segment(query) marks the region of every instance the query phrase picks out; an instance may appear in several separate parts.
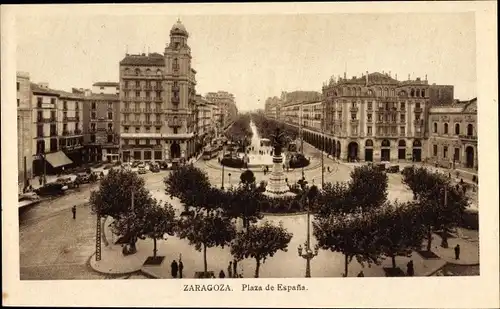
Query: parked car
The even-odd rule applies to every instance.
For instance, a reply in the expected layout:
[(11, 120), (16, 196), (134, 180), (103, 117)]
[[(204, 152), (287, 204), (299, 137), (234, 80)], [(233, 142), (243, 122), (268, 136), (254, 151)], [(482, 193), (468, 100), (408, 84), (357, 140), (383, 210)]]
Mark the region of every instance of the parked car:
[(44, 186), (37, 189), (35, 189), (35, 193), (40, 196), (60, 195), (64, 194), (66, 189), (67, 189), (67, 186), (61, 183), (54, 182), (52, 183), (48, 183)]
[(90, 183), (90, 174), (88, 173), (79, 173), (78, 175), (77, 173), (77, 178), (80, 184), (81, 183)]
[(154, 173), (156, 173), (160, 172), (160, 169), (158, 164), (152, 164), (150, 167), (150, 171)]
[(102, 168), (105, 170), (112, 169), (114, 165), (112, 164), (107, 164)]
[(141, 174), (146, 174), (147, 172), (147, 171), (144, 166), (138, 168), (138, 173)]
[(67, 175), (69, 176), (59, 178), (54, 182), (62, 184), (66, 186), (71, 189), (74, 188), (78, 187), (79, 183), (78, 176), (76, 175)]
[(132, 165), (132, 168), (138, 167), (141, 163), (140, 161), (133, 161), (131, 167)]
[(385, 171), (386, 169), (386, 165), (382, 163), (383, 164), (377, 164), (376, 163), (375, 168), (381, 171)]

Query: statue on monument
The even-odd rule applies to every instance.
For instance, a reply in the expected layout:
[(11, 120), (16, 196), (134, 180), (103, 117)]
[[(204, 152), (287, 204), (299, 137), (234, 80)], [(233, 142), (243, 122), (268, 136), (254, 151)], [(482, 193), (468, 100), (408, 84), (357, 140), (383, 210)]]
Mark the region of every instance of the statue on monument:
[(274, 156), (279, 157), (281, 156), (282, 147), (284, 146), (285, 142), (285, 136), (284, 132), (280, 132), (280, 128), (276, 128), (276, 132), (273, 136), (272, 134), (271, 136), (273, 143), (274, 150), (273, 152)]

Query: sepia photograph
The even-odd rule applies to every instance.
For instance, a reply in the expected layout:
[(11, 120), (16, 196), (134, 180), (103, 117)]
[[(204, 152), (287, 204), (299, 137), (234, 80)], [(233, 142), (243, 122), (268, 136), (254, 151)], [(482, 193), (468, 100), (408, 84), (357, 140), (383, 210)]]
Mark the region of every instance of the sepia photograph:
[[(154, 279), (167, 279), (179, 286), (168, 293), (224, 291), (258, 292), (272, 290), (267, 283), (243, 279), (275, 279), (272, 292), (306, 293), (313, 288), (303, 278), (323, 278), (363, 285), (364, 277), (395, 280), (418, 278), (480, 278), (483, 274), (483, 227), (478, 213), (498, 203), (479, 198), (481, 169), (481, 187), (497, 188), (497, 178), (487, 180), (489, 167), (478, 145), (494, 142), (479, 106), (497, 109), (496, 88), (489, 95), (481, 93), (479, 69), (478, 24), (482, 23), (474, 11), (439, 12), (430, 10), (413, 12), (369, 11), (349, 12), (257, 13), (234, 9), (231, 14), (201, 13), (194, 15), (186, 9), (170, 10), (176, 5), (160, 5), (146, 13), (116, 4), (92, 14), (92, 9), (72, 13), (71, 5), (59, 5), (54, 11), (47, 6), (16, 8), (10, 67), (15, 79), (17, 110), (10, 101), (1, 103), (17, 113), (17, 152), (14, 148), (14, 123), (3, 124), (2, 140), (9, 135), (9, 161), (2, 160), (2, 166), (17, 172), (17, 203), (16, 214), (8, 230), (16, 243), (8, 253), (20, 263), (9, 271), (22, 283), (76, 280), (92, 282), (130, 280), (141, 285)], [(6, 58), (2, 46), (2, 67)]]

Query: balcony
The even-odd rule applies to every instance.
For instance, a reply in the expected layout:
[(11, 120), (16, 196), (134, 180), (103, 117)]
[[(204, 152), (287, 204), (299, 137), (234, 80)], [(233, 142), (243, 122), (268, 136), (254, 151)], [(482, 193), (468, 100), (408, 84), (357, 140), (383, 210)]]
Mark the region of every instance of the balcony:
[(156, 102), (162, 102), (162, 97), (154, 97), (154, 99), (152, 99)]
[(373, 119), (367, 119), (366, 122), (369, 123), (373, 123)]
[(163, 122), (160, 120), (155, 120), (157, 121), (153, 121), (153, 123), (154, 125), (159, 126), (163, 125)]
[(62, 136), (68, 136), (73, 135), (73, 132), (68, 130), (62, 132)]
[(51, 133), (50, 131), (50, 137), (53, 137), (58, 135), (56, 131), (52, 131)]
[(415, 107), (414, 111), (415, 113), (419, 113), (423, 111), (421, 107)]
[(74, 131), (74, 135), (82, 135), (82, 130), (78, 129), (75, 129)]
[(67, 111), (68, 110), (67, 106), (63, 106), (63, 111)]
[(180, 102), (180, 97), (176, 96), (172, 97), (171, 100), (172, 104), (179, 104)]
[(48, 123), (57, 122), (56, 118), (37, 118), (37, 122), (46, 123)]
[(468, 141), (477, 141), (478, 137), (473, 135), (459, 135), (459, 137), (461, 140)]
[(145, 85), (144, 88), (146, 90), (152, 90), (152, 86), (150, 85)]
[(159, 86), (153, 86), (153, 90), (158, 91), (159, 91), (163, 90), (161, 85)]
[(152, 113), (155, 111), (153, 109), (149, 108), (143, 108), (142, 111), (144, 113)]
[(178, 119), (173, 119), (168, 121), (168, 126), (171, 127), (181, 127), (182, 125), (182, 121)]
[(144, 101), (149, 102), (151, 102), (153, 100), (152, 97), (146, 97), (145, 96)]
[(122, 120), (121, 123), (122, 125), (139, 126), (143, 123), (139, 120)]
[(132, 111), (132, 109), (128, 108), (125, 108), (121, 109), (121, 112), (124, 113), (131, 113)]
[(358, 110), (358, 107), (355, 107), (351, 106), (349, 110), (351, 111), (349, 112), (358, 112), (359, 108)]
[(131, 112), (136, 113), (140, 113), (143, 111), (139, 108), (136, 108), (131, 110), (133, 111)]
[(147, 121), (143, 121), (142, 124), (148, 126), (154, 125), (153, 124), (153, 122), (149, 120), (145, 120)]
[(172, 86), (172, 91), (177, 92), (181, 91), (180, 90), (180, 87), (178, 86)]
[(413, 123), (415, 126), (422, 126), (424, 122), (423, 123), (423, 119), (418, 119), (420, 120), (414, 120)]

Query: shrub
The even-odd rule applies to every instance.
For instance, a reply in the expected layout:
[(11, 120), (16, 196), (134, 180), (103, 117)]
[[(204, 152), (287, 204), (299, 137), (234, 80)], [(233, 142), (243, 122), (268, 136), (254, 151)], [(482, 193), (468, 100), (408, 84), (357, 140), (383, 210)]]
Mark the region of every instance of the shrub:
[(224, 157), (221, 161), (221, 163), (222, 165), (234, 168), (243, 168), (244, 164), (243, 160), (239, 158), (228, 157)]

